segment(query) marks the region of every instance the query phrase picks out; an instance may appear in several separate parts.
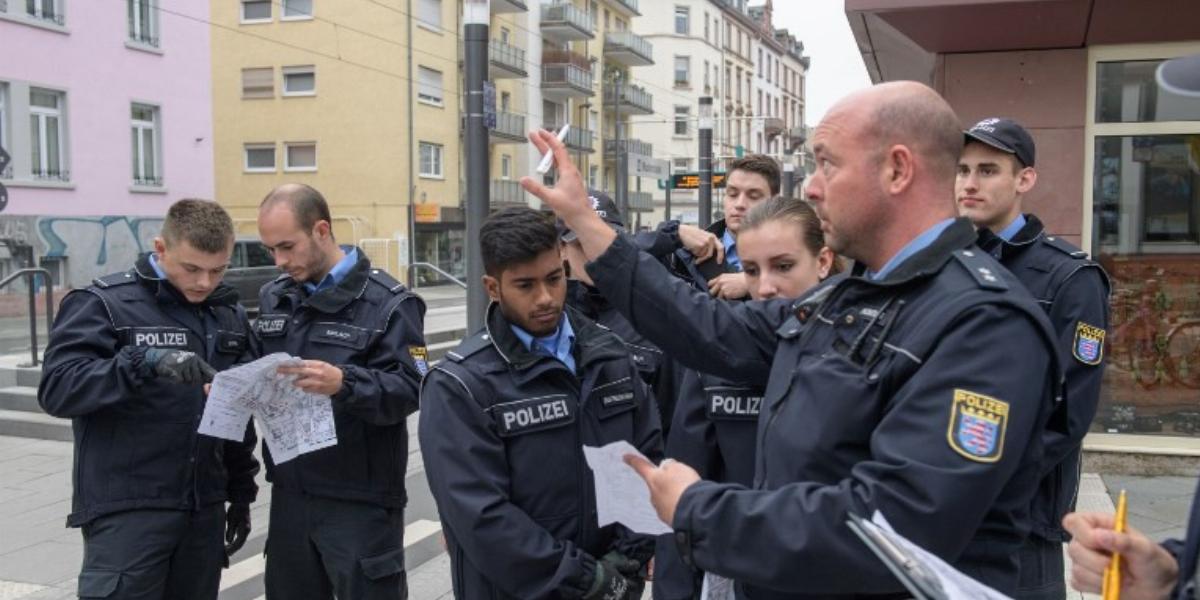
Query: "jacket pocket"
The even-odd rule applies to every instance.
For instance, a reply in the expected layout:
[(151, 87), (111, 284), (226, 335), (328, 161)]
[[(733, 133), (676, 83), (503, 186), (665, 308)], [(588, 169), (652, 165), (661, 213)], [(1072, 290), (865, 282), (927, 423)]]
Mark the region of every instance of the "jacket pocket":
[(371, 557), (366, 557), (359, 560), (360, 567), (367, 578), (376, 581), (403, 573), (405, 568), (404, 563), (404, 548), (396, 548)]
[(78, 581), (78, 594), (80, 598), (109, 598), (116, 591), (120, 581), (120, 571), (83, 570), (80, 574)]

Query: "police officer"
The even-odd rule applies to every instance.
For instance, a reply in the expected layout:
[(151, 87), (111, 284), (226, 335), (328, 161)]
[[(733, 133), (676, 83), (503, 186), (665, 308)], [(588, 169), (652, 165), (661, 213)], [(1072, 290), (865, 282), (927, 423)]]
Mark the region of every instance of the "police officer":
[[(217, 203), (187, 199), (171, 205), (152, 252), (139, 257), (131, 270), (96, 279), (91, 286), (66, 295), (50, 335), (38, 396), (41, 407), (51, 415), (72, 419), (75, 441), (72, 507), (67, 526), (82, 528), (85, 550), (78, 591), (80, 597), (135, 599), (216, 599), (222, 562), (245, 542), (250, 530), (249, 504), (256, 498), (255, 474), (260, 468), (252, 453), (256, 438), (248, 425), (245, 442), (230, 442), (196, 433), (205, 405), (204, 385), (219, 370), (253, 358), (248, 320), (233, 289), (221, 283), (235, 244), (232, 220)], [(231, 543), (223, 548), (223, 533)]]
[(318, 191), (306, 185), (287, 184), (274, 189), (261, 203), (258, 220), (259, 233), (284, 275), (262, 288), (256, 328), (264, 353), (285, 352), (304, 359), (303, 366), (279, 368), (282, 374), (295, 375), (297, 388), (331, 397), (338, 443), (276, 465), (265, 451), (268, 478), (273, 484), (265, 579), (267, 598), (329, 600), (333, 598), (398, 599), (407, 597), (403, 544), (407, 442), (406, 417), (417, 409), (419, 381), (428, 366), (423, 336), (424, 303), (391, 276), (373, 267), (361, 249), (335, 244), (327, 202)]
[(1020, 552), (1021, 576), (1018, 596), (1031, 599), (1062, 599), (1065, 595), (1062, 543), (1067, 541), (1060, 520), (1073, 508), (1080, 474), (1082, 441), (1097, 411), (1102, 377), (1104, 339), (1109, 320), (1109, 282), (1101, 266), (1089, 260), (1086, 253), (1060, 237), (1047, 234), (1037, 216), (1023, 213), (1023, 200), (1037, 182), (1034, 141), (1025, 129), (1011, 119), (988, 117), (966, 131), (965, 147), (957, 168), (956, 197), (960, 214), (971, 219), (979, 229), (978, 246), (990, 253), (1019, 279), (1048, 314), (1057, 336), (1066, 379), (1065, 401), (1053, 419), (1061, 423), (1048, 431), (1043, 469), (1045, 476), (1032, 509), (1034, 525), (1029, 542)]
[(565, 305), (567, 281), (553, 220), (529, 208), (512, 208), (493, 214), (480, 230), (480, 241), (485, 271), (483, 282), (491, 299), (484, 328), (466, 339), (429, 373), (423, 384), (419, 435), (429, 483), (443, 523), (451, 564), (454, 595), (461, 600), (575, 598), (619, 600), (640, 598), (647, 565), (653, 552), (653, 537), (634, 534), (618, 524), (598, 528), (593, 480), (580, 449), (625, 439), (649, 457), (662, 457), (658, 414), (625, 344), (613, 333)]
[(681, 556), (701, 570), (737, 580), (744, 596), (757, 599), (839, 595), (891, 595), (904, 591), (894, 576), (844, 525), (849, 515), (883, 514), (896, 530), (969, 575), (1008, 594), (1016, 589), (1018, 571), (1015, 554), (1029, 532), (1028, 508), (1040, 478), (1041, 438), (1061, 380), (1053, 336), (1045, 315), (1013, 276), (974, 244), (976, 233), (967, 219), (954, 219), (953, 184), (963, 138), (953, 111), (932, 89), (912, 81), (881, 84), (844, 98), (828, 112), (813, 137), (817, 168), (805, 191), (820, 216), (829, 247), (857, 261), (853, 276), (827, 280), (799, 299), (725, 304), (690, 290), (680, 281), (647, 287), (647, 281), (661, 281), (661, 265), (633, 248), (587, 210), (583, 185), (563, 145), (546, 131), (531, 136), (538, 149), (554, 148), (561, 177), (553, 190), (527, 177), (521, 183), (550, 206), (575, 230), (588, 257), (591, 279), (638, 330), (684, 364), (721, 375), (767, 379), (759, 420), (754, 488), (704, 481), (687, 465), (670, 460), (657, 468), (641, 460), (629, 460), (647, 481), (660, 518), (673, 526)]

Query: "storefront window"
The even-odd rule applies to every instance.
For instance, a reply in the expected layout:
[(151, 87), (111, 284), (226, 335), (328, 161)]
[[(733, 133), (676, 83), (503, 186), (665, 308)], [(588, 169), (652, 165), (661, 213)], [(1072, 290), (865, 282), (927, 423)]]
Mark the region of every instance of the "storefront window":
[(1155, 78), (1155, 72), (1162, 60), (1099, 62), (1097, 66), (1096, 114), (1095, 123), (1125, 123), (1179, 121), (1200, 121), (1200, 103), (1194, 99), (1173, 94), (1158, 87)]
[[(463, 229), (442, 227), (423, 229), (418, 225), (416, 236), (416, 246), (417, 260), (432, 264), (463, 282), (466, 277), (465, 252), (465, 233)], [(429, 269), (418, 269), (416, 274), (418, 286), (450, 284), (450, 281)]]
[(1111, 321), (1107, 339), (1107, 362), (1101, 408), (1093, 425), (1094, 431), (1179, 435), (1200, 435), (1200, 134), (1168, 134), (1160, 135), (1098, 135), (1094, 138), (1093, 189), (1093, 249), (1112, 279)]

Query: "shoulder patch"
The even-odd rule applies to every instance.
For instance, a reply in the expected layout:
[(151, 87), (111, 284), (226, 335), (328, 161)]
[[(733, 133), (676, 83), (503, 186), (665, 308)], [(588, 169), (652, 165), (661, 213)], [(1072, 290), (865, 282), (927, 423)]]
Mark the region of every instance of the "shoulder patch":
[(121, 285), (135, 283), (137, 278), (132, 271), (127, 271), (122, 273), (116, 273), (97, 278), (93, 280), (93, 284), (98, 287), (103, 289)]
[(480, 332), (464, 340), (455, 348), (446, 353), (446, 358), (451, 361), (458, 363), (464, 362), (467, 358), (491, 346), (492, 346), (491, 336), (484, 332)]
[(408, 351), (419, 374), (423, 377), (427, 374), (429, 369), (428, 360), (428, 352), (426, 346), (409, 346)]
[(385, 271), (375, 268), (371, 268), (369, 275), (370, 279), (383, 286), (395, 295), (406, 290), (405, 286), (398, 280)]
[(952, 450), (970, 460), (983, 463), (993, 463), (999, 461), (1002, 455), (1009, 414), (1009, 403), (997, 399), (963, 389), (954, 389), (947, 433), (947, 440)]
[(988, 258), (983, 251), (976, 249), (962, 249), (952, 252), (959, 262), (972, 276), (981, 288), (1000, 291), (1009, 289), (1008, 285), (999, 274), (995, 272), (996, 263)]
[(1042, 237), (1043, 243), (1076, 259), (1085, 259), (1088, 257), (1087, 253), (1060, 237), (1047, 235)]
[(1103, 359), (1103, 353), (1104, 341), (1106, 333), (1105, 329), (1078, 320), (1072, 350), (1073, 357), (1085, 365), (1099, 365)]

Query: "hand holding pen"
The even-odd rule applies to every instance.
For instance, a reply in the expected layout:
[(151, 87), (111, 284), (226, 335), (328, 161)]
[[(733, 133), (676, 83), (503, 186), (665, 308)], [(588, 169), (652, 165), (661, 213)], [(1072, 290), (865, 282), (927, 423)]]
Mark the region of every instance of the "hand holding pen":
[(1112, 595), (1105, 598), (1119, 597), (1123, 600), (1167, 600), (1178, 579), (1179, 567), (1175, 559), (1164, 547), (1148, 538), (1134, 527), (1126, 527), (1124, 532), (1117, 531), (1118, 515), (1092, 512), (1067, 514), (1062, 524), (1073, 537), (1067, 550), (1072, 563), (1070, 583), (1076, 590), (1087, 593), (1101, 593), (1106, 577), (1115, 556), (1119, 555), (1119, 582), (1109, 584)]

